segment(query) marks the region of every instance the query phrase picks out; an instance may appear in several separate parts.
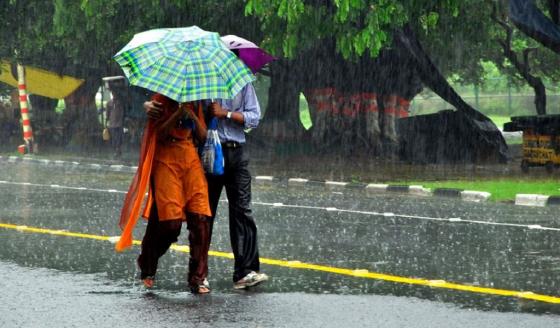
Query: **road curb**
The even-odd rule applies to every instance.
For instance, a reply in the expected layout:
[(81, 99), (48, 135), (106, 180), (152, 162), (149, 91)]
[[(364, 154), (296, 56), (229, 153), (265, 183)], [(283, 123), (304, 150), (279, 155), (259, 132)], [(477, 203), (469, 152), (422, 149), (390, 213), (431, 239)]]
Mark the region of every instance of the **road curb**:
[(486, 202), (490, 199), (491, 194), (486, 192), (447, 188), (436, 188), (433, 191), (420, 185), (400, 185), (378, 184), (363, 184), (334, 181), (326, 181), (322, 182), (301, 178), (288, 178), (288, 187), (301, 187), (310, 185), (314, 185), (318, 186), (323, 185), (328, 189), (332, 191), (340, 191), (346, 189), (364, 189), (369, 196), (380, 194), (406, 194), (415, 196), (426, 197), (432, 196), (439, 197), (448, 197), (459, 198), (465, 201), (472, 202)]
[(515, 205), (526, 206), (539, 207), (556, 206), (560, 206), (560, 196), (550, 196), (535, 194), (517, 194), (515, 200)]
[(133, 173), (136, 172), (137, 168), (136, 166), (132, 166), (109, 164), (87, 163), (82, 163), (75, 161), (52, 160), (46, 159), (38, 159), (31, 156), (0, 156), (0, 162), (7, 162), (13, 164), (20, 163), (20, 162), (37, 164), (44, 166), (50, 166), (70, 168), (83, 168), (97, 170), (104, 170), (118, 172), (129, 172)]
[(468, 191), (462, 191), (461, 194), (461, 198), (466, 201), (475, 202), (486, 202), (490, 199), (491, 195), (492, 194), (488, 192), (472, 191), (466, 190)]
[(255, 184), (260, 185), (272, 185), (275, 181), (274, 177), (270, 176), (254, 176)]
[(463, 189), (449, 188), (435, 188), (433, 191), (434, 196), (444, 197), (455, 198), (460, 198), (461, 194), (464, 190)]
[[(386, 194), (397, 193), (425, 197), (435, 197), (458, 198), (465, 202), (484, 203), (489, 201), (492, 195), (488, 192), (482, 191), (465, 190), (456, 188), (436, 188), (432, 190), (419, 185), (400, 185), (378, 184), (361, 184), (333, 181), (326, 181), (322, 182), (301, 178), (288, 178), (288, 186), (293, 187), (299, 187), (311, 185), (319, 186), (323, 185), (329, 190), (358, 189), (365, 189), (367, 195)], [(523, 194), (518, 194), (516, 197), (515, 205), (540, 207), (545, 206), (560, 206), (560, 196), (531, 195)]]
[[(467, 202), (486, 202), (490, 199), (491, 194), (487, 192), (466, 190), (453, 188), (435, 188), (432, 190), (419, 185), (393, 185), (385, 184), (344, 182), (340, 181), (320, 181), (301, 178), (287, 178), (287, 187), (322, 187), (334, 192), (339, 192), (347, 189), (360, 190), (365, 190), (367, 195), (392, 194), (405, 194), (423, 197), (438, 197), (457, 198)], [(5, 162), (13, 164), (23, 162), (36, 164), (44, 166), (52, 166), (72, 168), (85, 168), (85, 169), (135, 173), (138, 167), (115, 164), (83, 163), (72, 161), (41, 159), (33, 158), (33, 156), (25, 155), (27, 156), (0, 156), (0, 162)], [(516, 194), (514, 205), (525, 206), (541, 207), (550, 206), (560, 206), (560, 196), (549, 196), (534, 194)], [(282, 181), (286, 181), (286, 179), (272, 176), (253, 176), (256, 185), (270, 185)]]

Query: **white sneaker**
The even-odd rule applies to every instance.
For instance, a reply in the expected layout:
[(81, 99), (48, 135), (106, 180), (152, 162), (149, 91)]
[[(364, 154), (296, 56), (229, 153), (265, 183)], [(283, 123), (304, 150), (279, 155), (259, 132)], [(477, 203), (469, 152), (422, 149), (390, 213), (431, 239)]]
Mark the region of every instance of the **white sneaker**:
[(268, 275), (267, 275), (263, 273), (259, 273), (252, 271), (250, 273), (245, 276), (245, 277), (234, 283), (234, 289), (246, 289), (244, 288), (255, 286), (269, 279)]

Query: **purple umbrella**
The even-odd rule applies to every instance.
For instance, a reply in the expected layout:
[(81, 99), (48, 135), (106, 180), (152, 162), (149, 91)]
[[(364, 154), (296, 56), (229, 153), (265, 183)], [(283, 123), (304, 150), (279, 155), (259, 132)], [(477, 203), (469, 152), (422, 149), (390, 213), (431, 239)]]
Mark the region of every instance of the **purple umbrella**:
[(262, 67), (272, 61), (278, 59), (272, 56), (260, 48), (255, 44), (243, 38), (233, 35), (227, 35), (220, 38), (230, 50), (237, 50), (239, 58), (249, 67), (254, 74), (258, 72)]

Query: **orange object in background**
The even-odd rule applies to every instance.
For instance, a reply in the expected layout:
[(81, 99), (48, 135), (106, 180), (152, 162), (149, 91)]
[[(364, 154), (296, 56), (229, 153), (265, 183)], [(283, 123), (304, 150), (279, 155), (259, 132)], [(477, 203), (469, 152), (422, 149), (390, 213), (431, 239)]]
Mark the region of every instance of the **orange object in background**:
[(384, 102), (384, 114), (390, 116), (394, 117), (396, 115), (397, 111), (397, 96), (395, 95), (390, 95), (388, 96), (384, 96), (383, 100)]
[(397, 96), (397, 104), (396, 111), (397, 117), (402, 118), (409, 117), (410, 100)]
[(343, 115), (352, 118), (356, 118), (360, 112), (361, 110), (361, 98), (360, 94), (353, 94), (351, 95), (346, 95), (345, 97), (341, 97), (342, 101), (341, 107), (342, 109), (341, 111)]
[(315, 109), (318, 112), (325, 112), (332, 113), (334, 110), (336, 95), (336, 90), (333, 88), (323, 88), (321, 89), (309, 89), (304, 92), (306, 98), (311, 108)]
[[(24, 67), (19, 64), (17, 66), (18, 80), (19, 102), (22, 122), (23, 134), (23, 138), (28, 152), (34, 152), (33, 145), (34, 138), (30, 120), (29, 104), (27, 91), (25, 71)], [(21, 152), (20, 148), (17, 150)]]
[(362, 93), (361, 95), (362, 111), (368, 113), (378, 112), (377, 97), (378, 96), (374, 93)]
[(25, 145), (19, 145), (18, 148), (18, 152), (23, 155), (27, 154), (28, 150), (27, 151), (27, 146)]

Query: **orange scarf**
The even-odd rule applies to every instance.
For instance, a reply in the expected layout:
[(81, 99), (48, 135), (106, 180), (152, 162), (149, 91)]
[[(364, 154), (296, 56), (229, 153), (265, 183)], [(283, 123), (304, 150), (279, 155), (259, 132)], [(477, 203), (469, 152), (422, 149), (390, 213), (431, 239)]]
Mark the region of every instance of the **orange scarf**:
[(178, 104), (172, 100), (160, 94), (152, 96), (152, 100), (162, 103), (164, 111), (162, 117), (156, 121), (149, 119), (144, 131), (141, 146), (138, 168), (126, 195), (120, 217), (119, 225), (122, 230), (121, 236), (115, 247), (116, 251), (120, 252), (131, 246), (133, 241), (133, 231), (138, 219), (146, 190), (149, 190), (148, 197), (142, 216), (148, 218), (153, 201), (151, 188), (149, 188), (152, 166), (157, 143), (157, 134), (158, 128), (171, 114), (173, 110), (177, 110)]
[[(138, 219), (144, 196), (149, 184), (151, 171), (156, 145), (156, 136), (153, 121), (149, 120), (144, 132), (141, 148), (140, 159), (137, 171), (126, 195), (120, 217), (119, 226), (123, 230), (120, 238), (115, 247), (117, 251), (122, 251), (132, 245), (132, 233)], [(148, 212), (151, 207), (151, 191), (144, 212)]]

